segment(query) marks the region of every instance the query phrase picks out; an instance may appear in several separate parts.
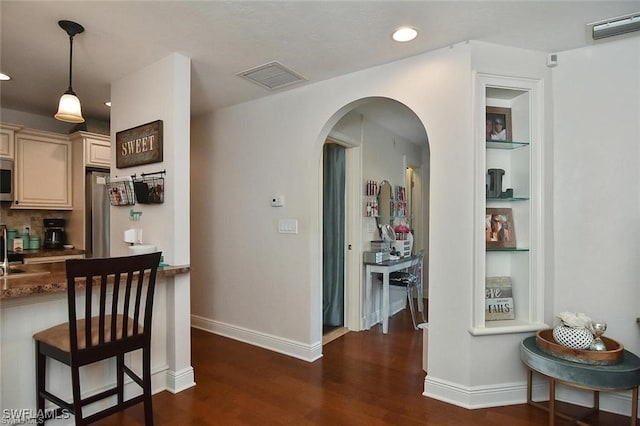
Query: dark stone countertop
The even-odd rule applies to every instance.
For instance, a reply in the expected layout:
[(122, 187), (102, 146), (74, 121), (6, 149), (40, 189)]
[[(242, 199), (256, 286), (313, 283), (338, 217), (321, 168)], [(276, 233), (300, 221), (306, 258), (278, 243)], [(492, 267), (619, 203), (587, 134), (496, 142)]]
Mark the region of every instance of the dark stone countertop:
[(41, 248), (36, 250), (23, 250), (22, 254), (26, 258), (48, 257), (57, 256), (65, 256), (81, 254), (85, 254), (85, 250), (75, 249), (45, 249)]
[[(51, 262), (53, 263), (30, 264), (20, 264), (12, 265), (12, 269), (21, 271), (5, 277), (0, 277), (0, 301), (10, 299), (51, 293), (66, 292), (66, 283), (65, 262)], [(190, 272), (190, 265), (167, 266), (163, 266), (158, 269), (158, 278), (167, 277), (171, 277), (176, 275)], [(77, 253), (66, 253), (69, 254), (79, 254)]]

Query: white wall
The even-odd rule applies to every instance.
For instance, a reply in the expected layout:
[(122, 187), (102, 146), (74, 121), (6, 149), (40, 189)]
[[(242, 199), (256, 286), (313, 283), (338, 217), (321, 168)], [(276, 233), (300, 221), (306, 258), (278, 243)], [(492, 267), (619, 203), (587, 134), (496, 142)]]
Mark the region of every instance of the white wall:
[[(630, 351), (640, 355), (640, 329), (634, 320), (640, 316), (640, 261), (640, 221), (640, 37), (608, 41), (586, 48), (558, 53), (558, 67), (553, 70), (555, 119), (554, 123), (555, 145), (554, 190), (555, 250), (555, 267), (554, 314), (564, 311), (584, 312), (591, 317), (608, 323), (606, 335), (620, 342)], [(630, 406), (623, 403), (620, 411), (628, 416)], [(567, 397), (572, 400), (579, 397), (572, 394)]]
[[(180, 54), (174, 53), (161, 60), (112, 83), (111, 90), (112, 109), (111, 118), (111, 140), (115, 141), (117, 132), (157, 120), (163, 120), (163, 162), (121, 169), (115, 167), (116, 149), (112, 150), (111, 176), (122, 176), (166, 170), (164, 204), (138, 204), (131, 206), (110, 207), (110, 252), (112, 256), (127, 255), (127, 244), (123, 240), (124, 229), (135, 228), (143, 229), (143, 242), (155, 245), (163, 254), (165, 262), (171, 265), (188, 265), (190, 261), (190, 182), (189, 178), (190, 158), (190, 59)], [(168, 285), (165, 319), (167, 324), (167, 360), (169, 367), (167, 374), (167, 386), (170, 391), (176, 392), (194, 385), (193, 370), (191, 366), (190, 327), (190, 274), (180, 274), (167, 279)], [(129, 213), (131, 209), (143, 212), (138, 222), (131, 221)]]
[[(425, 388), (426, 394), (446, 394), (449, 400), (471, 408), (511, 403), (521, 403), (525, 397), (524, 390), (525, 370), (518, 356), (519, 344), (526, 337), (532, 334), (516, 333), (470, 337), (469, 349), (474, 356), (469, 360), (470, 368), (467, 377), (454, 384), (440, 381), (440, 377), (427, 377)], [(472, 60), (471, 67), (474, 72), (535, 79), (542, 79), (544, 83), (545, 122), (550, 126), (543, 132), (544, 151), (547, 155), (544, 159), (544, 165), (550, 167), (552, 163), (553, 136), (550, 125), (552, 121), (551, 94), (551, 72), (546, 66), (546, 55), (541, 52), (530, 51), (474, 41), (471, 45)], [(548, 186), (551, 179), (550, 173), (547, 177), (541, 171), (545, 184), (544, 195), (545, 199), (541, 204), (545, 209), (545, 225), (549, 227), (545, 232), (546, 237), (542, 244), (543, 256), (548, 257), (552, 255), (551, 245), (552, 239), (550, 235), (552, 229), (551, 210), (551, 193)], [(546, 288), (552, 288), (552, 277), (548, 276), (544, 280)], [(469, 328), (471, 324), (456, 320), (456, 326)], [(437, 283), (430, 282), (430, 309), (432, 295)], [(449, 360), (445, 368), (454, 369), (456, 365)], [(472, 283), (468, 282), (465, 291), (471, 293)], [(429, 356), (429, 373), (431, 373), (431, 350)], [(464, 305), (461, 309), (470, 310), (470, 305)], [(431, 255), (439, 248), (432, 246)], [(431, 342), (433, 333), (430, 327), (429, 336)], [(436, 176), (436, 171), (432, 171), (432, 178)], [(551, 303), (550, 295), (545, 301)], [(453, 298), (450, 303), (458, 305)], [(451, 316), (464, 314), (457, 312)], [(436, 264), (432, 260), (431, 268)], [(553, 263), (551, 258), (546, 263)]]
[[(192, 221), (199, 233), (192, 261), (195, 286), (192, 307), (196, 326), (305, 359), (314, 359), (321, 352), (321, 237), (320, 180), (321, 148), (327, 134), (355, 100), (380, 95), (406, 104), (424, 123), (429, 138), (430, 156), (429, 374), (425, 394), (471, 408), (525, 401), (525, 372), (518, 355), (518, 343), (529, 334), (471, 336), (468, 331), (471, 324), (473, 261), (474, 138), (472, 71), (544, 79), (545, 110), (544, 203), (545, 320), (552, 322), (554, 313), (570, 301), (593, 300), (581, 310), (604, 315), (614, 329), (624, 329), (621, 340), (637, 350), (637, 326), (631, 322), (630, 310), (637, 309), (638, 287), (631, 284), (638, 275), (632, 259), (637, 253), (637, 225), (630, 220), (638, 214), (637, 162), (638, 158), (638, 42), (628, 41), (623, 45), (604, 44), (579, 52), (559, 55), (558, 80), (552, 83), (545, 53), (470, 42), (215, 111), (193, 121), (192, 182), (208, 182), (192, 196)], [(584, 236), (599, 223), (589, 213), (599, 199), (614, 201), (615, 212), (604, 202), (595, 211), (598, 216), (615, 213), (630, 236), (603, 237), (602, 247), (584, 241)], [(623, 121), (622, 139), (614, 129), (598, 135), (597, 112), (611, 108), (616, 122)], [(277, 234), (278, 217), (291, 217), (299, 219), (299, 235)], [(606, 166), (616, 181), (606, 184), (625, 188), (619, 197), (605, 194), (599, 170)], [(612, 269), (588, 276), (579, 271), (583, 264), (602, 265), (601, 256)], [(613, 136), (621, 147), (585, 151), (586, 140), (596, 147)], [(275, 209), (268, 205), (273, 193), (286, 194), (287, 206)], [(617, 289), (603, 300), (596, 291), (603, 287)], [(611, 89), (611, 96), (594, 87), (609, 88), (620, 80), (622, 89)], [(553, 111), (553, 89), (558, 92), (559, 111)], [(602, 59), (595, 68), (590, 56), (613, 56)], [(625, 305), (618, 315), (611, 309)], [(554, 173), (563, 173), (554, 184)], [(587, 103), (587, 117), (580, 111)], [(585, 199), (576, 205), (577, 196)]]
[[(188, 58), (174, 54), (113, 83), (111, 96), (113, 108), (111, 126), (111, 138), (113, 142), (111, 176), (125, 176), (166, 170), (164, 204), (137, 204), (133, 206), (111, 207), (111, 255), (126, 255), (128, 244), (123, 241), (123, 231), (133, 227), (143, 229), (143, 243), (156, 245), (163, 253), (165, 262), (172, 264), (189, 264), (189, 184), (190, 116), (189, 112), (190, 92), (190, 63)], [(131, 128), (158, 120), (163, 120), (163, 162), (119, 169), (115, 167), (116, 151), (115, 147), (116, 133)], [(143, 213), (138, 222), (131, 221), (129, 215), (132, 208)]]
[[(448, 352), (430, 354), (430, 374), (445, 374), (453, 382), (468, 382), (470, 363), (468, 324), (470, 312), (469, 286), (472, 276), (472, 222), (473, 161), (471, 113), (471, 86), (468, 44), (463, 44), (219, 110), (193, 120), (192, 182), (206, 182), (192, 196), (192, 228), (200, 230), (192, 259), (194, 325), (306, 359), (314, 359), (321, 352), (321, 245), (320, 172), (322, 145), (329, 131), (344, 113), (343, 107), (359, 99), (380, 96), (398, 100), (414, 111), (425, 125), (431, 146), (431, 269), (430, 331), (435, 347), (448, 347)], [(281, 217), (298, 218), (299, 235), (277, 234), (277, 220)], [(273, 193), (284, 193), (288, 204), (282, 208), (270, 208), (269, 201)], [(459, 354), (459, 364), (450, 368), (450, 351)], [(451, 223), (456, 223), (457, 238), (451, 238)]]

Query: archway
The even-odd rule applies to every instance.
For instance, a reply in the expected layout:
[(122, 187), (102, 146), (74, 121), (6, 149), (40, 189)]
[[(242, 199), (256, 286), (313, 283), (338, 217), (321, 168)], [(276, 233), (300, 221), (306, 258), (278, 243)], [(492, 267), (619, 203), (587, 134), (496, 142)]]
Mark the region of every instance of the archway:
[[(408, 187), (407, 179), (419, 179), (412, 188), (420, 193), (414, 194), (412, 211), (397, 220), (406, 220), (416, 232), (413, 251), (425, 249), (425, 264), (423, 282), (425, 286), (424, 295), (428, 294), (428, 272), (429, 163), (430, 155), (428, 139), (424, 125), (412, 110), (400, 102), (390, 98), (372, 97), (357, 100), (340, 109), (328, 120), (323, 141), (328, 139), (347, 148), (347, 160), (345, 200), (347, 204), (345, 222), (346, 226), (344, 282), (345, 330), (364, 330), (369, 324), (364, 323), (364, 290), (362, 264), (362, 252), (370, 250), (370, 241), (380, 239), (374, 214), (367, 210), (368, 200), (363, 188), (370, 181), (375, 182), (387, 180), (397, 187)], [(395, 310), (403, 304), (404, 299), (395, 300)], [(319, 221), (322, 225), (322, 216)]]

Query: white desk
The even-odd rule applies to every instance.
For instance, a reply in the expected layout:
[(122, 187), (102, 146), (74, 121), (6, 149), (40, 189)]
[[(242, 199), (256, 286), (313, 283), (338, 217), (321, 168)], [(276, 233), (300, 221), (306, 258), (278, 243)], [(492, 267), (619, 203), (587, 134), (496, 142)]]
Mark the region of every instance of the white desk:
[(365, 308), (366, 306), (365, 326), (368, 330), (370, 328), (371, 314), (374, 312), (372, 303), (372, 286), (373, 284), (372, 273), (381, 273), (383, 276), (382, 301), (382, 320), (383, 332), (385, 335), (388, 331), (389, 305), (389, 273), (408, 268), (407, 267), (419, 256), (415, 255), (395, 260), (388, 261), (381, 263), (369, 263), (365, 262)]

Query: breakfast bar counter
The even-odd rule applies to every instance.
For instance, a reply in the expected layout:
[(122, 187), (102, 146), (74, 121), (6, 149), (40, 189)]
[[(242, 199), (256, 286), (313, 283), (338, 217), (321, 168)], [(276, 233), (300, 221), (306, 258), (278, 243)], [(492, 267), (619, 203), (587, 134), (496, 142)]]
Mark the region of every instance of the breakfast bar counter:
[[(37, 332), (68, 320), (65, 262), (12, 265), (14, 274), (0, 278), (0, 401), (0, 412), (16, 412), (26, 416), (18, 422), (30, 422), (31, 415), (35, 412), (35, 360), (33, 335)], [(158, 271), (153, 305), (151, 349), (152, 393), (164, 390), (176, 393), (195, 385), (193, 369), (191, 365), (190, 316), (190, 265), (161, 266)], [(106, 384), (103, 378), (110, 377), (115, 366), (111, 361), (86, 367), (81, 386), (87, 394), (98, 392)], [(47, 383), (52, 384), (54, 392), (70, 398), (70, 391), (64, 384), (70, 382), (68, 367), (58, 363), (54, 363), (47, 368)], [(133, 353), (130, 360), (134, 370), (140, 368), (140, 354)], [(125, 394), (130, 385), (125, 384)]]
[[(0, 305), (4, 303), (7, 299), (20, 298), (37, 295), (66, 292), (66, 281), (65, 266), (64, 262), (55, 262), (53, 263), (31, 264), (22, 264), (12, 265), (10, 270), (12, 273), (5, 277), (0, 277)], [(190, 269), (189, 265), (172, 266), (168, 265), (158, 268), (158, 278), (171, 277), (177, 274), (189, 273)]]

